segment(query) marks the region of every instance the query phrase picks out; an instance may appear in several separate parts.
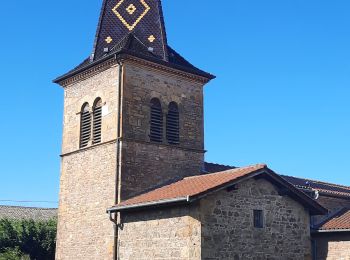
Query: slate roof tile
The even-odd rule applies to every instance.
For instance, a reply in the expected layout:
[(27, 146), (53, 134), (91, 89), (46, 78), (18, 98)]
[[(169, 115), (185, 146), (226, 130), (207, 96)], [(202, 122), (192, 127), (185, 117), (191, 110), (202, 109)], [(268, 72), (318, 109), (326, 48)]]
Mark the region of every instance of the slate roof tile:
[(204, 71), (199, 69), (193, 65), (189, 62), (173, 49), (169, 46), (167, 46), (167, 49), (169, 57), (169, 61), (165, 61), (152, 53), (134, 34), (130, 33), (122, 39), (116, 44), (103, 56), (98, 60), (93, 60), (89, 58), (86, 59), (72, 70), (54, 80), (55, 83), (59, 83), (59, 82), (84, 70), (90, 66), (98, 63), (104, 59), (110, 57), (111, 59), (114, 55), (125, 54), (129, 54), (133, 56), (148, 60), (152, 62), (160, 64), (166, 66), (172, 67), (179, 70), (198, 75), (211, 79), (216, 77)]
[(212, 173), (214, 173), (228, 170), (233, 169), (234, 169), (237, 167), (225, 165), (212, 163), (205, 162), (205, 172)]
[(350, 199), (350, 187), (346, 186), (329, 183), (325, 182), (307, 179), (294, 177), (290, 176), (286, 176), (282, 175), (283, 178), (294, 185), (298, 188), (303, 189), (313, 189), (318, 191), (322, 194), (324, 194), (334, 196), (349, 197)]

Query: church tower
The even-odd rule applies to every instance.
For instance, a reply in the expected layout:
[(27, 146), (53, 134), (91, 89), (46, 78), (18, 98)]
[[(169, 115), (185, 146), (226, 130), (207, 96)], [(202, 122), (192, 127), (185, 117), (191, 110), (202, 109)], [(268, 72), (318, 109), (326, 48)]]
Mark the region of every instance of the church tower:
[(214, 77), (192, 65), (168, 46), (160, 0), (104, 0), (103, 3), (92, 54), (77, 67), (54, 81), (64, 89), (64, 109), (58, 230), (56, 260), (101, 259), (113, 260), (115, 249), (115, 230), (105, 210), (112, 205), (165, 183), (187, 176), (196, 175), (202, 171), (204, 160), (203, 93), (203, 86)]

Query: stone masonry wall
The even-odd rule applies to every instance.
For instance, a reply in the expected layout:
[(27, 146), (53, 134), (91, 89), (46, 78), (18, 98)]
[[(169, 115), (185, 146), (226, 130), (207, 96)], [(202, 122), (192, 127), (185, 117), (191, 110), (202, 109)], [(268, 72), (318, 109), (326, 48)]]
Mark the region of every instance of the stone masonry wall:
[[(237, 190), (229, 191), (223, 190), (216, 194), (211, 195), (201, 201), (200, 206), (202, 225), (202, 259), (205, 260), (268, 260), (292, 260), (311, 259), (311, 248), (309, 218), (309, 213), (302, 205), (286, 196), (283, 197), (278, 195), (277, 190), (271, 183), (262, 179), (258, 180), (251, 179), (236, 186)], [(254, 228), (253, 221), (253, 210), (264, 210), (264, 229)]]
[[(105, 210), (114, 204), (117, 169), (116, 162), (116, 138), (117, 140), (119, 70), (118, 66), (111, 64), (85, 79), (72, 83), (64, 87), (64, 120), (62, 151), (63, 156), (62, 160), (57, 250), (57, 259), (111, 259), (113, 252), (113, 226), (108, 217)], [(201, 173), (204, 162), (203, 98), (203, 84), (169, 72), (160, 71), (139, 65), (126, 60), (124, 65), (122, 103), (121, 184), (122, 200), (170, 180)], [(180, 145), (170, 145), (166, 143), (164, 130), (164, 142), (160, 144), (151, 143), (149, 139), (149, 130), (150, 100), (154, 97), (159, 98), (162, 103), (164, 116), (164, 129), (168, 103), (172, 101), (178, 102), (180, 115)], [(95, 99), (100, 97), (103, 103), (102, 134), (102, 144), (79, 149), (80, 115), (82, 106), (87, 101), (92, 109)]]
[(106, 209), (114, 204), (115, 177), (116, 173), (115, 168), (116, 155), (115, 150), (115, 144), (109, 144), (96, 147), (96, 148), (62, 158), (62, 167), (60, 193), (60, 201), (58, 217), (58, 226), (57, 247), (56, 260), (89, 259), (96, 259), (113, 260), (113, 255), (114, 235), (113, 224), (109, 219), (106, 213)]
[(312, 237), (316, 240), (317, 255), (316, 260), (350, 260), (350, 232), (347, 233), (330, 233), (316, 234)]
[(171, 147), (146, 143), (138, 143), (130, 141), (124, 141), (122, 145), (122, 172), (121, 181), (122, 185), (121, 190), (121, 197), (123, 200), (139, 194), (149, 189), (168, 182), (168, 181), (180, 179), (186, 176), (198, 174), (202, 168), (203, 154), (179, 149)]
[[(117, 112), (118, 70), (117, 66), (113, 66), (89, 78), (65, 87), (64, 100), (64, 123), (62, 151), (63, 155), (61, 165), (60, 196), (58, 219), (58, 230), (56, 260), (102, 259), (113, 260), (114, 234), (113, 225), (106, 213), (106, 209), (113, 205), (115, 201), (116, 158)], [(79, 113), (83, 104), (87, 102), (92, 106), (97, 97), (101, 98), (104, 105), (102, 123), (102, 144), (84, 149), (79, 149), (80, 117)]]
[[(166, 115), (168, 110), (168, 106), (171, 101), (175, 102), (179, 105), (180, 123), (180, 147), (200, 150), (204, 149), (203, 97), (203, 83), (198, 82), (187, 79), (168, 72), (163, 72), (133, 63), (126, 62), (124, 73), (123, 106), (123, 137), (129, 139), (141, 141), (149, 141), (150, 104), (151, 98), (157, 98), (161, 101), (163, 112), (164, 130), (165, 130)], [(163, 131), (164, 140), (163, 144), (167, 144), (165, 132)]]
[(153, 259), (162, 260), (201, 260), (201, 225), (198, 219), (198, 212), (196, 206), (188, 207), (159, 210), (155, 210), (137, 213), (124, 213), (122, 217), (124, 225), (120, 232), (120, 240), (119, 245), (120, 259), (125, 260), (149, 260)]
[(117, 123), (118, 97), (117, 99), (118, 91), (118, 75), (119, 71), (117, 66), (113, 66), (108, 69), (103, 71), (98, 74), (69, 86), (64, 88), (64, 108), (63, 131), (62, 154), (73, 152), (79, 150), (80, 117), (80, 114), (83, 104), (87, 102), (92, 107), (96, 98), (100, 97), (104, 105), (104, 115), (102, 121), (102, 142), (105, 142), (116, 139), (117, 135)]
[[(168, 181), (200, 173), (204, 163), (204, 137), (203, 114), (203, 84), (183, 77), (178, 76), (173, 73), (160, 71), (134, 63), (125, 61), (124, 68), (123, 109), (123, 129), (122, 134), (123, 138), (122, 153), (122, 181), (121, 200), (125, 199)], [(162, 104), (164, 122), (163, 143), (152, 143), (149, 138), (150, 130), (150, 102), (152, 98), (158, 98)], [(174, 100), (178, 105), (180, 117), (180, 145), (168, 145), (166, 139), (166, 117), (168, 104)]]

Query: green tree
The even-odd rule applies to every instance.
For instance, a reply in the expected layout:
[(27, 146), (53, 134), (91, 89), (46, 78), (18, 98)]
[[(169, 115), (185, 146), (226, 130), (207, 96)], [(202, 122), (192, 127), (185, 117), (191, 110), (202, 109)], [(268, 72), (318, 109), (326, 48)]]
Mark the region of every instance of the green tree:
[(30, 260), (30, 257), (27, 255), (25, 255), (17, 248), (13, 249), (8, 249), (2, 253), (0, 253), (0, 260)]
[[(0, 220), (0, 260), (4, 259), (9, 260), (16, 259), (47, 260), (54, 259), (56, 239), (57, 223), (56, 219), (54, 219), (47, 221), (21, 220), (19, 221), (4, 219)], [(26, 255), (30, 257), (25, 258)]]

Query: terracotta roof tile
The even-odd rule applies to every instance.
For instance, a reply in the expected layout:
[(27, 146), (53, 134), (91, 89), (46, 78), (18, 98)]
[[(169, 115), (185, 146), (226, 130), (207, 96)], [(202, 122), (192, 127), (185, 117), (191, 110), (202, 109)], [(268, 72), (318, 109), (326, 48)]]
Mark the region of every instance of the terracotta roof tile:
[(322, 206), (271, 170), (264, 164), (258, 164), (252, 166), (237, 168), (215, 173), (198, 175), (199, 176), (188, 177), (181, 180), (135, 197), (125, 201), (107, 210), (109, 212), (136, 210), (143, 208), (156, 206), (173, 205), (180, 203), (190, 203), (199, 199), (211, 192), (217, 191), (231, 185), (235, 184), (239, 181), (254, 177), (258, 175), (269, 180), (281, 188), (289, 190), (289, 196), (290, 196), (301, 203), (309, 209), (313, 216), (323, 214), (327, 211)]
[[(321, 181), (295, 177), (282, 175), (280, 176), (296, 187), (300, 189), (308, 189), (312, 190), (313, 189), (318, 191), (322, 194), (327, 194), (333, 196), (350, 197), (350, 187), (348, 186), (341, 185), (329, 183)], [(234, 169), (237, 167), (218, 164), (210, 163), (205, 163), (205, 171), (212, 173), (218, 172), (230, 169)]]
[(123, 206), (134, 205), (158, 201), (161, 201), (191, 196), (199, 195), (210, 190), (233, 181), (266, 168), (268, 166), (261, 164), (257, 165), (234, 169), (223, 172), (216, 173), (185, 178), (182, 180), (133, 198), (125, 201), (119, 204), (118, 206)]
[(334, 215), (332, 216), (321, 224), (318, 229), (321, 230), (350, 230), (350, 209), (345, 208), (343, 209)]

